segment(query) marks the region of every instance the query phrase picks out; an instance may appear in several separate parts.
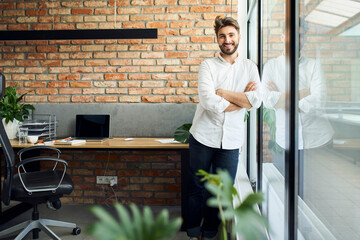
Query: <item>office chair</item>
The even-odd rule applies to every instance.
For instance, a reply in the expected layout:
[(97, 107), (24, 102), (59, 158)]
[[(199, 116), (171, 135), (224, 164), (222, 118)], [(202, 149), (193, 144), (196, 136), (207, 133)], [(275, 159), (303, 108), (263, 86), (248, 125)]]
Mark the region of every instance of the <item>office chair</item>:
[[(49, 146), (36, 146), (19, 151), (21, 161), (15, 166), (15, 155), (12, 147), (6, 133), (0, 115), (0, 141), (5, 161), (3, 189), (1, 195), (2, 200), (5, 205), (9, 205), (10, 200), (18, 201), (32, 204), (33, 208), (32, 215), (32, 219), (4, 230), (0, 232), (0, 238), (4, 237), (23, 229), (16, 237), (15, 240), (23, 239), (31, 230), (33, 234), (33, 239), (39, 239), (39, 230), (43, 231), (53, 239), (60, 239), (54, 232), (46, 226), (56, 226), (73, 228), (73, 234), (76, 235), (80, 234), (81, 230), (75, 223), (71, 223), (39, 218), (38, 204), (46, 203), (54, 209), (58, 209), (61, 205), (59, 199), (64, 194), (70, 194), (73, 190), (73, 183), (70, 177), (66, 174), (67, 162), (59, 158), (60, 154), (60, 150)], [(54, 163), (54, 168), (42, 171), (27, 171), (26, 165), (45, 161)], [(27, 158), (22, 157), (33, 151), (39, 151), (40, 149), (51, 150), (55, 151), (59, 157), (47, 156), (38, 156)], [(0, 83), (0, 85), (5, 86)], [(2, 93), (1, 88), (0, 93)]]

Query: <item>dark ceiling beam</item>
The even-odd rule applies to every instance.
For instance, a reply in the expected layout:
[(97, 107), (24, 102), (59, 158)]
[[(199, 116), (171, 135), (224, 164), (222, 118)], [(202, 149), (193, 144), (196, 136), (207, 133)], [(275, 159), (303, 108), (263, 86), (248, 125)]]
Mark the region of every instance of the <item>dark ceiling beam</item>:
[(91, 30), (86, 29), (82, 30), (40, 30), (18, 31), (0, 31), (0, 40), (8, 41), (17, 40), (80, 40), (87, 39), (85, 40), (102, 39), (156, 39), (158, 35), (157, 29), (101, 29)]

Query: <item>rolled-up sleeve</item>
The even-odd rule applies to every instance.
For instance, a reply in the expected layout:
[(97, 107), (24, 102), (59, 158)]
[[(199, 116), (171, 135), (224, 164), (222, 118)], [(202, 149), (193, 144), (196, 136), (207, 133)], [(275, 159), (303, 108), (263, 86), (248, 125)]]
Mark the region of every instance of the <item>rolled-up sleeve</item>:
[(205, 62), (207, 61), (203, 61), (200, 66), (199, 72), (198, 83), (198, 93), (200, 101), (201, 106), (205, 109), (209, 111), (214, 111), (212, 112), (220, 113), (224, 111), (230, 104), (230, 102), (223, 98), (217, 95), (215, 91), (216, 91), (213, 77), (212, 76), (210, 66)]

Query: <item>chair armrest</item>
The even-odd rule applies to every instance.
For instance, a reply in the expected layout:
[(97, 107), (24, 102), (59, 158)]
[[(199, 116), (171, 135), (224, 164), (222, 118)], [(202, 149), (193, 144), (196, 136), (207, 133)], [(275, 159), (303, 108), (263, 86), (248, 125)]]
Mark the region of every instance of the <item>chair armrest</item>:
[[(47, 156), (38, 156), (36, 157), (28, 158), (18, 163), (16, 166), (18, 170), (18, 175), (21, 182), (25, 190), (30, 194), (34, 193), (32, 192), (36, 192), (51, 191), (56, 192), (57, 189), (61, 184), (64, 178), (68, 164), (65, 160), (53, 157)], [(51, 188), (29, 189), (31, 188), (25, 184), (22, 174), (26, 174), (27, 174), (25, 170), (24, 173), (20, 172), (22, 167), (24, 170), (23, 166), (29, 163), (35, 162), (39, 162), (40, 161), (52, 161), (58, 163), (62, 163), (64, 167), (61, 178), (56, 186)], [(35, 172), (33, 172), (29, 174), (35, 174)], [(54, 169), (51, 171), (56, 172)]]
[(58, 148), (56, 148), (49, 146), (34, 146), (30, 147), (24, 148), (19, 151), (18, 151), (17, 155), (18, 153), (20, 160), (22, 160), (21, 157), (22, 154), (29, 151), (38, 150), (50, 150), (54, 151), (58, 153), (58, 157), (60, 156), (61, 152)]
[(23, 165), (34, 162), (41, 161), (51, 161), (63, 163), (66, 166), (68, 166), (68, 164), (65, 160), (53, 157), (47, 156), (37, 156), (35, 157), (28, 158), (24, 160), (23, 160), (16, 165), (17, 168)]
[[(18, 153), (20, 161), (22, 161), (25, 159), (22, 159), (22, 154), (33, 151), (36, 152), (34, 151), (48, 150), (53, 151), (57, 153), (57, 158), (60, 158), (61, 151), (57, 148), (49, 146), (31, 146), (33, 147), (29, 147), (21, 149)], [(56, 169), (58, 161), (54, 165), (53, 170)], [(22, 169), (23, 167), (24, 172), (26, 172), (26, 170), (23, 165)], [(36, 155), (38, 155), (37, 153)]]

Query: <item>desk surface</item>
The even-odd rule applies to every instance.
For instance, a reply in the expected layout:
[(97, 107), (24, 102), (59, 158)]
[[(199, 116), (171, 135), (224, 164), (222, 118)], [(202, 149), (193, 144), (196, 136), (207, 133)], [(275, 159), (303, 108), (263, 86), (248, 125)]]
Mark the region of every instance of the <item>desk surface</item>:
[[(155, 140), (162, 139), (169, 139), (167, 138), (135, 138), (131, 141), (125, 141), (126, 138), (112, 138), (106, 140), (102, 142), (89, 142), (72, 145), (48, 145), (53, 146), (57, 148), (73, 148), (104, 149), (145, 149), (188, 149), (189, 145), (188, 144), (174, 143), (161, 143)], [(11, 143), (14, 148), (23, 148), (27, 147), (34, 146), (34, 144), (26, 143), (28, 144), (19, 144), (18, 140), (11, 140)]]

